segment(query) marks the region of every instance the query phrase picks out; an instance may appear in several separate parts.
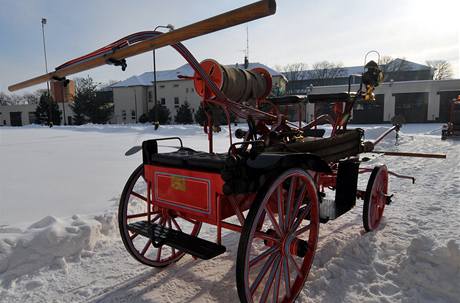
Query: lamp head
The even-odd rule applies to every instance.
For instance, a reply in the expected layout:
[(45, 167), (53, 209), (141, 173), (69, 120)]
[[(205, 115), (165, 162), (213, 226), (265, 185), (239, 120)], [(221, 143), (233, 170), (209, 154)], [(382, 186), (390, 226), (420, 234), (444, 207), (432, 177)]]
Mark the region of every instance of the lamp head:
[(379, 86), (383, 79), (383, 74), (378, 65), (375, 61), (371, 60), (364, 67), (365, 71), (362, 76), (362, 80), (365, 85), (369, 85), (375, 87)]

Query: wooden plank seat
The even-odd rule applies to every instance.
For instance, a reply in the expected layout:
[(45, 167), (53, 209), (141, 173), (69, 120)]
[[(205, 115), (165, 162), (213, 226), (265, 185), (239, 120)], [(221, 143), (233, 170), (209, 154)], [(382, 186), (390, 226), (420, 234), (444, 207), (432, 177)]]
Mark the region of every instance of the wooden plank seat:
[(224, 167), (227, 157), (227, 153), (220, 154), (216, 153), (209, 153), (195, 150), (186, 147), (182, 147), (176, 151), (167, 153), (153, 153), (148, 156), (149, 160), (147, 164), (181, 168), (186, 169), (201, 170), (211, 172), (220, 172)]

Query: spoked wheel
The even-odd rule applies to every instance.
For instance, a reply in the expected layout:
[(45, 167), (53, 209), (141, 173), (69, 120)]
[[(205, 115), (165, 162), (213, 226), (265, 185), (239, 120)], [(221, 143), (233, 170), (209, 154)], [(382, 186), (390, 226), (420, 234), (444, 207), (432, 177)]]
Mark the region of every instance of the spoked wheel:
[(258, 193), (245, 222), (239, 244), (236, 268), (237, 285), (239, 297), (242, 302), (293, 302), (302, 289), (311, 267), (315, 253), (318, 239), (319, 227), (319, 205), (316, 185), (312, 178), (305, 170), (295, 168), (287, 170), (272, 182), (263, 187)]
[(386, 165), (374, 167), (368, 182), (366, 190), (364, 199), (363, 212), (363, 225), (366, 231), (370, 231), (374, 230), (379, 226), (384, 210), (387, 201), (388, 183), (388, 171)]
[[(131, 232), (128, 228), (128, 224), (134, 223), (138, 221), (148, 221), (148, 189), (146, 180), (144, 178), (144, 171), (142, 164), (132, 173), (125, 186), (120, 200), (118, 216), (121, 237), (126, 248), (135, 259), (144, 264), (155, 267), (163, 267), (179, 260), (185, 253), (171, 247), (164, 245), (160, 245), (156, 248), (151, 240), (139, 234)], [(192, 235), (197, 237), (202, 223), (182, 216), (178, 213), (172, 210), (160, 208), (151, 204), (150, 209), (151, 213), (150, 222)]]

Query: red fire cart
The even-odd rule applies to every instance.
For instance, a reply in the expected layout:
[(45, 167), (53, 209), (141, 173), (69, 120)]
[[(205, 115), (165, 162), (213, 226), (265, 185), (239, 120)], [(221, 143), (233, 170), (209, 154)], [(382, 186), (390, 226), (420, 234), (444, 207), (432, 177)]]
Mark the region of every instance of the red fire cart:
[[(379, 225), (386, 205), (392, 202), (388, 190), (388, 171), (385, 165), (362, 169), (359, 153), (372, 151), (375, 144), (399, 126), (393, 127), (375, 142), (363, 142), (363, 129), (347, 129), (347, 124), (354, 101), (370, 98), (381, 77), (377, 64), (371, 61), (365, 68), (362, 87), (357, 93), (344, 93), (328, 95), (290, 96), (268, 98), (272, 80), (269, 73), (263, 69), (247, 70), (223, 66), (211, 59), (198, 63), (181, 43), (172, 46), (181, 53), (195, 71), (193, 78), (197, 92), (201, 97), (208, 119), (204, 127), (209, 139), (209, 151), (203, 152), (184, 147), (179, 137), (146, 140), (142, 145), (143, 162), (133, 173), (124, 188), (119, 207), (119, 225), (123, 243), (135, 259), (149, 266), (163, 267), (175, 262), (187, 254), (203, 259), (211, 259), (226, 251), (222, 238), (222, 228), (241, 233), (236, 264), (236, 281), (240, 300), (244, 302), (284, 301), (291, 302), (297, 297), (307, 279), (316, 249), (320, 224), (339, 217), (354, 207), (358, 198), (364, 200), (363, 213), (363, 224), (366, 231), (375, 230)], [(281, 108), (303, 105), (307, 103), (334, 103), (334, 112), (317, 117), (306, 125), (289, 123)], [(227, 153), (213, 153), (213, 130), (217, 111), (228, 117), (229, 148)], [(242, 141), (233, 143), (230, 119), (231, 114), (246, 120), (248, 128), (235, 130), (235, 137)], [(199, 233), (203, 222), (216, 227), (215, 241), (199, 237)], [(180, 147), (175, 152), (159, 153), (159, 146), (166, 140), (175, 140)], [(359, 173), (371, 173), (366, 190), (357, 189)], [(331, 135), (325, 138), (323, 130), (317, 129), (317, 124), (331, 123)]]

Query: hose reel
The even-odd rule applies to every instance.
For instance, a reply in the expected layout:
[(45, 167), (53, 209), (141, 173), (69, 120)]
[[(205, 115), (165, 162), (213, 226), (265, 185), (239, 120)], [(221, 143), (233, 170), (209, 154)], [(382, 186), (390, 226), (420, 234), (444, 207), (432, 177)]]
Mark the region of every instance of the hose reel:
[[(270, 74), (266, 69), (260, 68), (256, 68), (249, 70), (232, 67), (224, 66), (211, 59), (206, 59), (200, 63), (201, 66), (211, 79), (217, 86), (230, 100), (238, 102), (245, 102), (251, 100), (256, 100), (264, 98), (270, 94), (272, 86), (272, 78)], [(194, 84), (197, 94), (202, 97), (205, 95), (210, 98), (215, 98), (214, 93), (206, 87), (205, 81), (195, 72), (194, 79)]]

